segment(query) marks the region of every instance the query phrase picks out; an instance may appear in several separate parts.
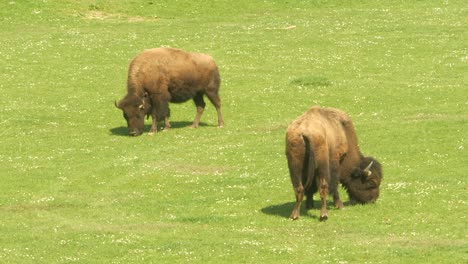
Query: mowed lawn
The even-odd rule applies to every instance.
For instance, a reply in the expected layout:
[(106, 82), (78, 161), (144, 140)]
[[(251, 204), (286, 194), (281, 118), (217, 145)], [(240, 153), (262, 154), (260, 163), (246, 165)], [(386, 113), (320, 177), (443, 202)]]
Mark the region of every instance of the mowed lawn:
[[(468, 138), (468, 7), (465, 1), (310, 0), (271, 1), (109, 0), (8, 0), (0, 3), (0, 263), (468, 263)], [(335, 210), (329, 198), (329, 221), (318, 222), (318, 208), (303, 212), (297, 222), (287, 219), (295, 202), (285, 157), (285, 132), (288, 124), (312, 105), (341, 108), (354, 120), (362, 152), (378, 159), (385, 169), (381, 195), (376, 204), (348, 206), (346, 192), (339, 190), (347, 208)], [(188, 128), (195, 116), (195, 105), (191, 102), (171, 105), (172, 130), (147, 136), (151, 120), (146, 121), (146, 133), (139, 137), (128, 137), (125, 119), (113, 103), (125, 95), (128, 63), (140, 50), (168, 46), (212, 54), (219, 66), (222, 82), (220, 91), (225, 128), (217, 128), (216, 111), (208, 101), (199, 129)]]

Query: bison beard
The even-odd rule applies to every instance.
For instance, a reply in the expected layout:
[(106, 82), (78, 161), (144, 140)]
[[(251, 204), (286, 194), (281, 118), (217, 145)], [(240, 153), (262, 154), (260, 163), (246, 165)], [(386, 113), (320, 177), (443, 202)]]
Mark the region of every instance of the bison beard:
[(136, 136), (142, 134), (144, 127), (144, 116), (152, 116), (152, 123), (150, 134), (157, 133), (157, 122), (163, 118), (166, 130), (170, 128), (169, 118), (170, 114), (169, 102), (180, 103), (192, 99), (196, 105), (197, 111), (192, 127), (197, 128), (205, 107), (204, 96), (205, 94), (216, 109), (218, 117), (218, 126), (223, 127), (224, 123), (221, 111), (221, 100), (219, 96), (220, 75), (216, 64), (211, 56), (199, 53), (189, 53), (178, 49), (168, 48), (157, 48), (143, 51), (134, 58), (130, 64), (128, 72), (127, 89), (127, 95), (115, 105), (122, 110), (127, 123), (129, 135)]
[(326, 200), (328, 194), (333, 195), (334, 204), (338, 208), (344, 208), (338, 193), (338, 182), (341, 182), (347, 191), (351, 202), (367, 203), (373, 202), (378, 198), (380, 182), (382, 177), (381, 165), (375, 159), (362, 156), (357, 143), (357, 139), (351, 119), (343, 112), (337, 109), (313, 107), (300, 116), (288, 127), (286, 135), (286, 153), (291, 180), (295, 193), (296, 203), (289, 218), (295, 220), (300, 216), (300, 207), (305, 194), (307, 198), (306, 205), (308, 209), (313, 207), (313, 194), (319, 191), (321, 201), (320, 220), (324, 221), (328, 219)]

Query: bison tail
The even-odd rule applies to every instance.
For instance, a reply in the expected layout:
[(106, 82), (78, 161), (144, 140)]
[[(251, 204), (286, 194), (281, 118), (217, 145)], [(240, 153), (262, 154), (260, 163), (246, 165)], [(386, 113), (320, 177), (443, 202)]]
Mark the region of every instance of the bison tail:
[(305, 190), (307, 190), (311, 188), (314, 177), (314, 173), (316, 168), (315, 154), (313, 148), (313, 144), (309, 138), (302, 134), (302, 138), (304, 142), (305, 147), (305, 151), (303, 177), (303, 182), (305, 182), (304, 186)]

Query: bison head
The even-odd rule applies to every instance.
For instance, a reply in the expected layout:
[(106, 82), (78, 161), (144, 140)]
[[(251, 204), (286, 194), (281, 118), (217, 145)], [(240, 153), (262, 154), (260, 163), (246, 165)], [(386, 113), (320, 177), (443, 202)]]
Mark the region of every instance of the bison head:
[(151, 106), (149, 98), (147, 92), (141, 97), (135, 94), (129, 94), (119, 102), (115, 102), (116, 107), (123, 111), (123, 115), (127, 122), (129, 136), (137, 136), (142, 134), (144, 129), (144, 117), (151, 112)]
[(351, 173), (350, 177), (344, 181), (342, 183), (348, 193), (351, 203), (360, 203), (362, 204), (376, 201), (379, 195), (379, 189), (382, 178), (382, 169), (380, 163), (372, 157), (364, 157), (361, 161), (358, 167), (355, 168)]

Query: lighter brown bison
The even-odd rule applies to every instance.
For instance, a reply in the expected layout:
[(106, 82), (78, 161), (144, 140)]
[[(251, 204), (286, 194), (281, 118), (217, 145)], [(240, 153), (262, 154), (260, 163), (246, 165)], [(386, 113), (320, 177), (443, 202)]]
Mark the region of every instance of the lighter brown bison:
[(296, 203), (290, 216), (294, 220), (300, 216), (300, 207), (305, 193), (307, 197), (307, 208), (313, 208), (313, 194), (319, 190), (321, 200), (320, 221), (328, 220), (326, 200), (328, 194), (333, 195), (334, 204), (338, 208), (344, 208), (337, 189), (339, 181), (347, 191), (351, 202), (366, 203), (375, 201), (379, 195), (379, 188), (382, 177), (382, 171), (380, 163), (371, 157), (364, 157), (359, 149), (356, 134), (351, 120), (347, 114), (340, 110), (332, 108), (323, 108), (316, 106), (311, 108), (288, 126), (286, 137), (286, 152), (291, 180), (296, 198)]
[(222, 127), (224, 123), (221, 112), (221, 101), (219, 95), (220, 78), (218, 68), (212, 57), (201, 53), (189, 53), (175, 48), (156, 48), (142, 51), (131, 61), (128, 72), (127, 95), (115, 105), (121, 109), (127, 122), (129, 135), (136, 136), (142, 134), (144, 127), (144, 116), (152, 116), (152, 124), (149, 134), (157, 133), (157, 121), (164, 119), (165, 129), (170, 129), (169, 117), (170, 115), (169, 102), (178, 103), (193, 99), (197, 109), (197, 113), (191, 127), (197, 128), (205, 106), (204, 98), (205, 94), (215, 107), (218, 115), (218, 126)]

